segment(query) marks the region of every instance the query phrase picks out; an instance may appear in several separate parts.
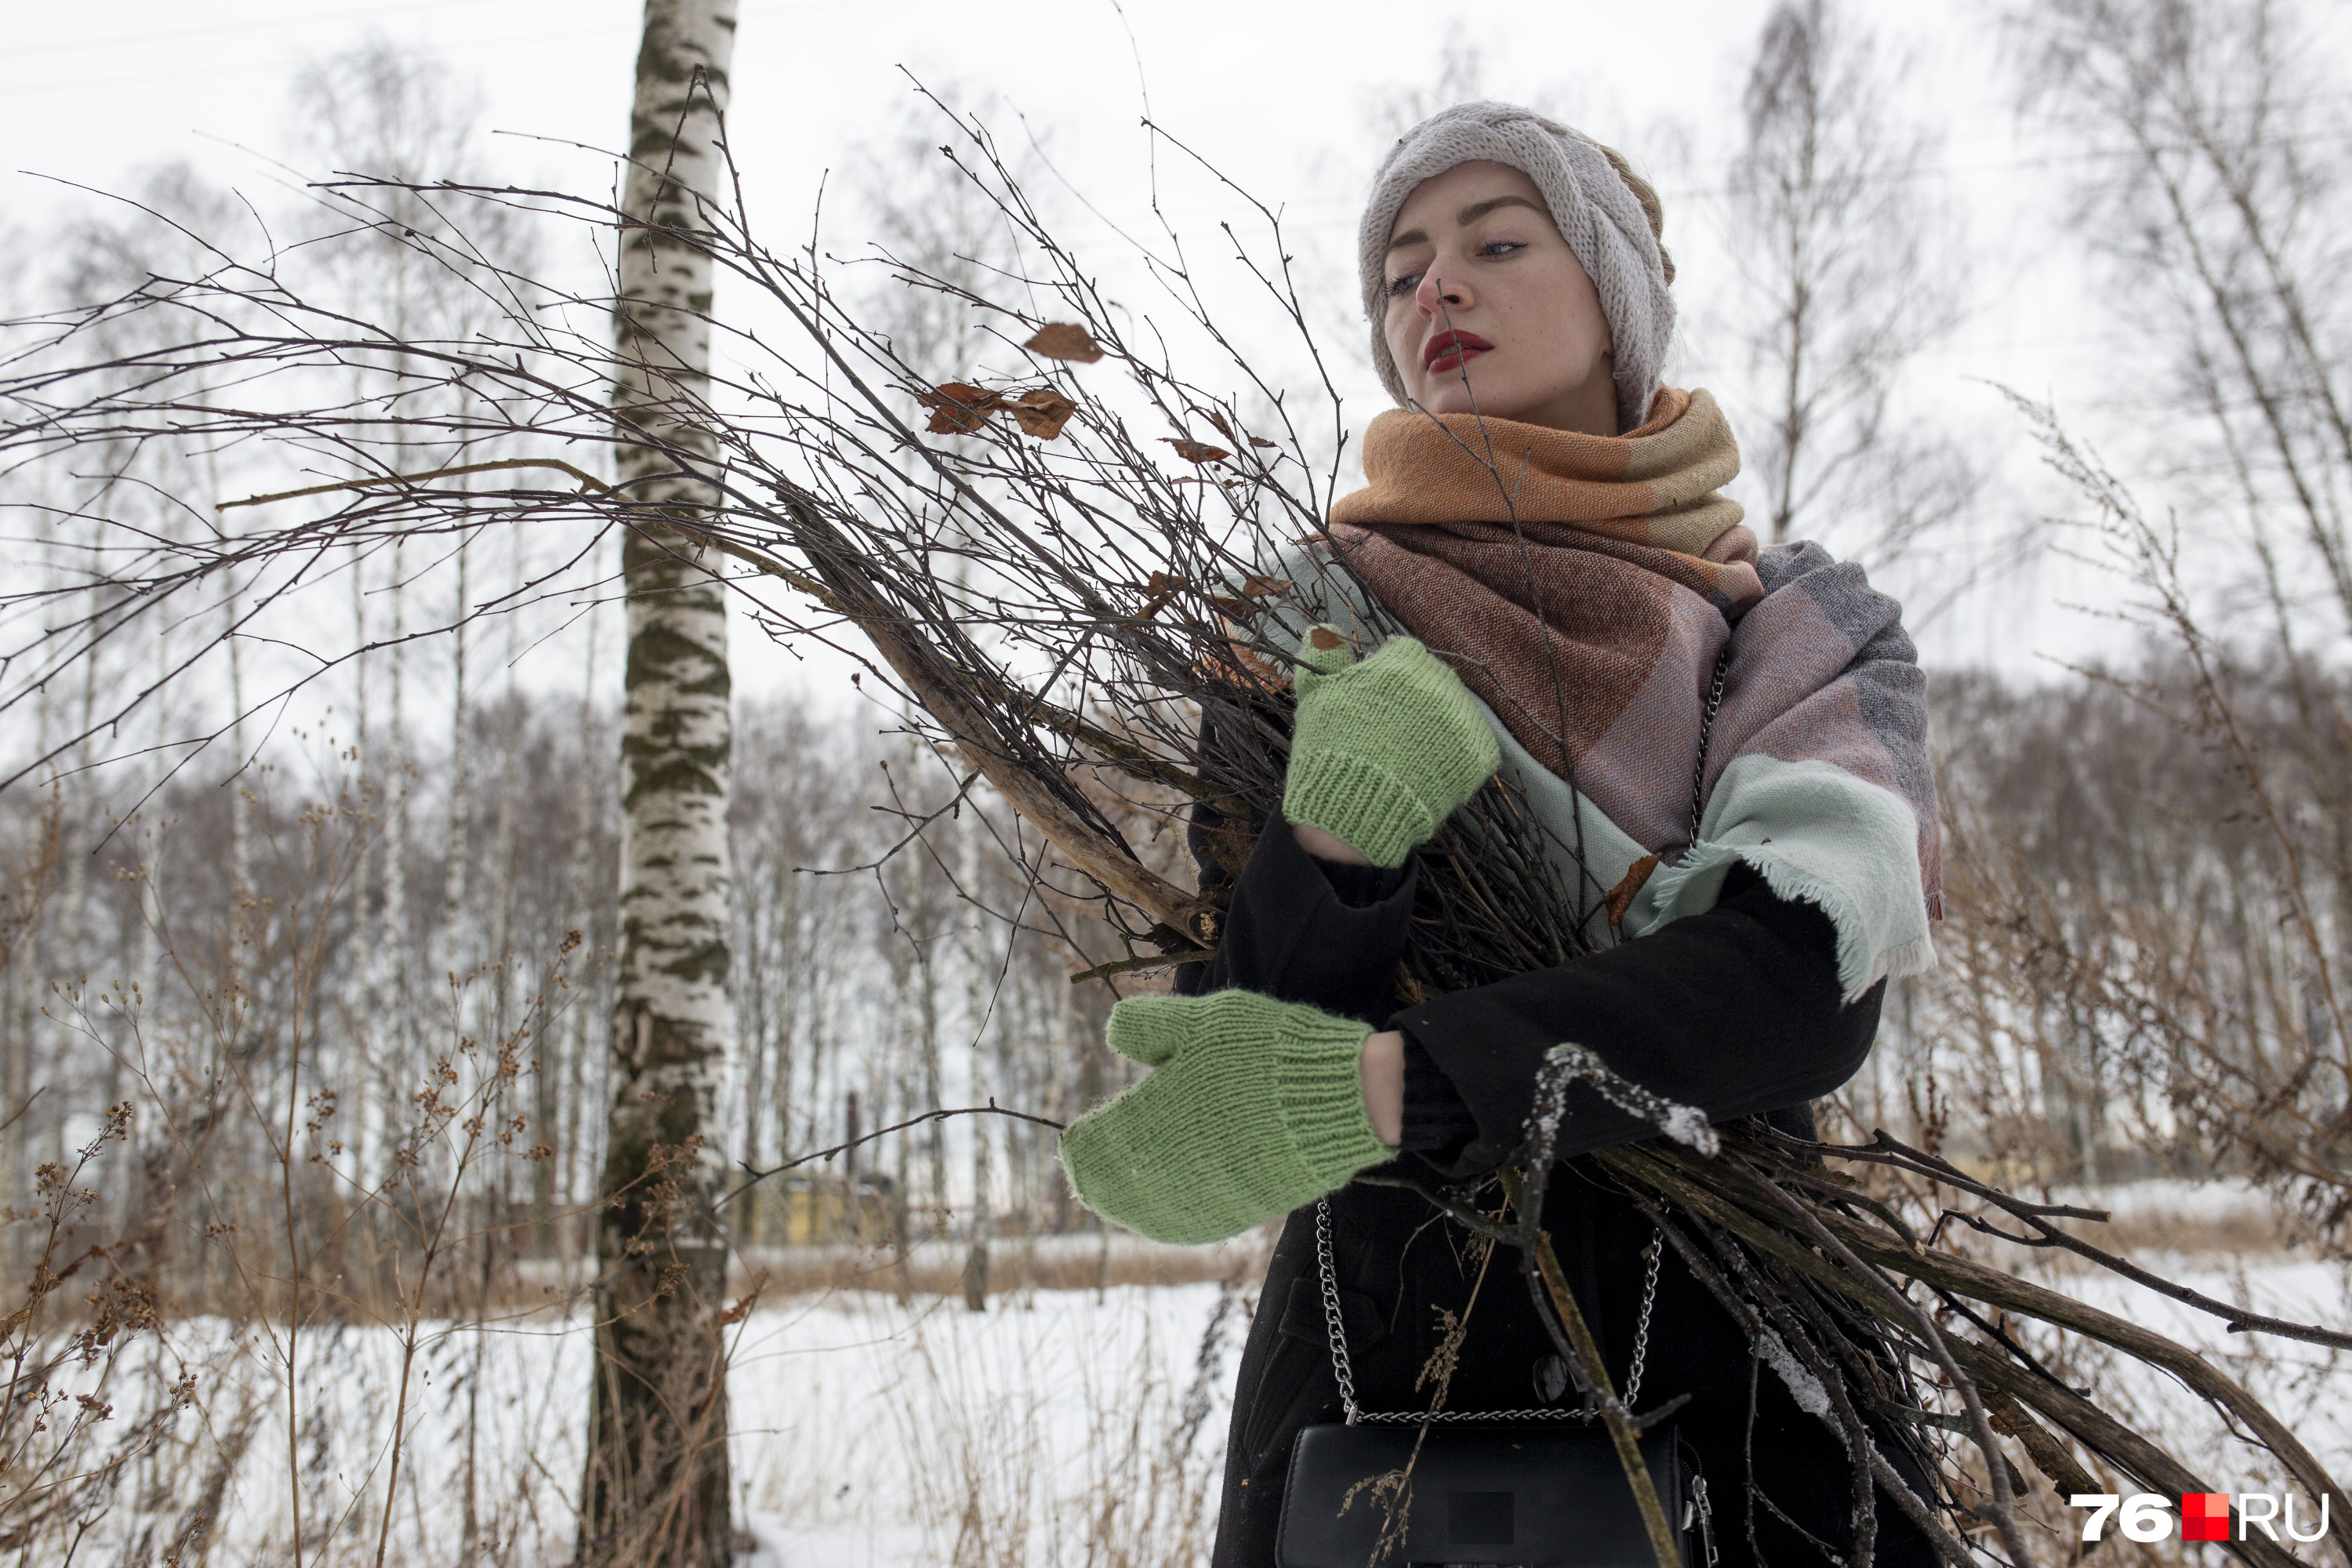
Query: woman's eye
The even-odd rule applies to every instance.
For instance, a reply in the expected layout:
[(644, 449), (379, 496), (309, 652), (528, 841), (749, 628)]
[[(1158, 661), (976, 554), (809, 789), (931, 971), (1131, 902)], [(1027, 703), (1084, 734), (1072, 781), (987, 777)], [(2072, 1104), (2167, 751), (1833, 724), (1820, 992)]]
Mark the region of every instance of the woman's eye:
[(1489, 242), (1480, 247), (1480, 255), (1503, 255), (1517, 249), (1526, 247), (1525, 242), (1517, 242), (1497, 240)]
[(1402, 297), (1419, 285), (1421, 273), (1398, 276), (1391, 279), (1387, 287), (1387, 292), (1391, 298)]

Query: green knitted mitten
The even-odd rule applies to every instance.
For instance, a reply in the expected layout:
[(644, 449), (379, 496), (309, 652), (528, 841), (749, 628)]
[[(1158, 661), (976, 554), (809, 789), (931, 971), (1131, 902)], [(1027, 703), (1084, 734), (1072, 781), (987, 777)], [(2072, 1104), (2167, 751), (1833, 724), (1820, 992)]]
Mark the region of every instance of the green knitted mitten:
[(1348, 639), (1332, 627), (1318, 626), (1305, 638), (1295, 680), (1297, 702), (1283, 809), (1285, 819), (1328, 831), (1380, 867), (1394, 868), (1480, 788), (1499, 766), (1499, 751), (1492, 731), (1462, 680), (1414, 638), (1394, 637), (1360, 664)]
[(1393, 1156), (1373, 1131), (1364, 1109), (1358, 1060), (1368, 1026), (1234, 989), (1202, 997), (1146, 997), (1123, 1000), (1111, 1012), (1105, 1037), (1113, 1048), (1156, 1069), (1148, 1079), (1077, 1121), (1062, 1136), (1059, 1157), (1079, 1198), (1105, 1217), (1158, 1241), (1195, 1244), (1225, 1238), (1336, 1189), (1358, 1172)]

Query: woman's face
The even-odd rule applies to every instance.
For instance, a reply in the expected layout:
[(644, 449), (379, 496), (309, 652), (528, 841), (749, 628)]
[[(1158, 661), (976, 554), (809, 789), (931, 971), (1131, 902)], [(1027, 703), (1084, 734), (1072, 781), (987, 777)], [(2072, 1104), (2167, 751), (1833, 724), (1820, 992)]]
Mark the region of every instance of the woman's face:
[(1424, 181), (1412, 192), (1394, 221), (1387, 258), (1386, 342), (1410, 396), (1431, 413), (1461, 412), (1605, 436), (1619, 435), (1610, 331), (1592, 282), (1558, 230), (1533, 180), (1509, 165), (1468, 162)]

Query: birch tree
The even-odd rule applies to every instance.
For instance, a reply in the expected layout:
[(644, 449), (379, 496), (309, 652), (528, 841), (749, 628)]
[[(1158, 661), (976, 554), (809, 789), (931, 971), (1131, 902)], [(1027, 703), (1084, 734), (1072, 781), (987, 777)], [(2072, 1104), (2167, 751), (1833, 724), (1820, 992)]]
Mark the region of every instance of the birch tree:
[(1959, 241), (1947, 215), (1919, 191), (1938, 148), (1935, 137), (1895, 108), (1909, 72), (1838, 0), (1782, 0), (1763, 26), (1744, 91), (1744, 142), (1733, 164), (1725, 219), (1727, 252), (1738, 262), (1735, 339), (1745, 352), (1752, 387), (1739, 423), (1743, 450), (1764, 491), (1758, 531), (1770, 542), (1812, 536), (1876, 569), (1900, 557), (1911, 562), (1969, 509), (1982, 478), (1958, 444), (1903, 412), (1900, 390), (1919, 354), (1949, 336), (1962, 318), (1954, 267)]
[[(707, 1146), (736, 1028), (728, 986), (730, 876), (727, 831), (731, 741), (724, 593), (683, 531), (640, 523), (623, 541), (626, 613), (619, 966), (613, 1032), (594, 1357), (580, 1558), (599, 1563), (725, 1565), (731, 1561), (723, 1311), (726, 1251), (712, 1205), (720, 1184), (717, 1153)], [(647, 0), (632, 112), (615, 327), (621, 373), (614, 393), (620, 489), (641, 507), (691, 525), (719, 500), (715, 489), (663, 449), (718, 458), (709, 436), (679, 424), (668, 408), (674, 397), (699, 400), (709, 373), (712, 265), (665, 234), (701, 226), (697, 195), (719, 188), (718, 143), (736, 23), (734, 0)]]
[[(2191, 484), (2197, 502), (2217, 516), (2237, 511), (2266, 580), (2260, 590), (2283, 648), (2352, 630), (2352, 312), (2340, 281), (2352, 263), (2352, 185), (2340, 153), (2352, 125), (2341, 89), (2344, 46), (2329, 37), (2327, 9), (2257, 0), (2207, 5), (2063, 0), (2021, 17), (2023, 99), (2046, 124), (2099, 151), (2076, 165), (2077, 236), (2101, 264), (2101, 304), (2116, 321), (2126, 359), (2118, 377), (2172, 476)], [(2232, 539), (2230, 558), (2247, 558)]]

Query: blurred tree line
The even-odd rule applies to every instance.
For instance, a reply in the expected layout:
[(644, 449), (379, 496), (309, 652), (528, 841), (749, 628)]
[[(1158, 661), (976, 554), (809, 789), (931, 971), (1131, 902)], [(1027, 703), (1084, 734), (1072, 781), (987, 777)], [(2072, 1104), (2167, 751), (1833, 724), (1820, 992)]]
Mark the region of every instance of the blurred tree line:
[[(1939, 671), (1934, 698), (1956, 868), (1944, 971), (1891, 1000), (1886, 1043), (1848, 1098), (1855, 1116), (2063, 1181), (2233, 1169), (2295, 1183), (2331, 1226), (2348, 1103), (2337, 984), (2352, 930), (2344, 500), (2352, 488), (2344, 306), (2326, 288), (2352, 233), (2334, 159), (2344, 120), (2287, 8), (2066, 1), (2014, 17), (2007, 47), (2021, 114), (2077, 156), (2062, 165), (2130, 359), (2116, 389), (2149, 437), (2130, 457), (2174, 513), (2194, 517), (2195, 618), (2143, 616), (2144, 660), (2023, 684)], [(107, 1227), (143, 1237), (173, 1279), (226, 1279), (254, 1190), (219, 1177), (297, 1163), (356, 1280), (390, 1265), (418, 1218), (364, 1198), (417, 1150), (417, 1097), (459, 1042), (524, 1039), (516, 1135), (463, 1200), (525, 1258), (577, 1259), (602, 1156), (618, 820), (610, 607), (530, 596), (548, 546), (520, 540), (353, 561), (346, 615), (369, 646), (313, 728), (274, 710), (239, 637), (210, 668), (225, 723), (153, 702), (150, 732), (0, 794), (9, 889), (0, 981), (0, 1180), (20, 1195), (125, 1100), (152, 1107), (103, 1158)], [(728, 1161), (762, 1171), (942, 1105), (1000, 1103), (1063, 1121), (1121, 1081), (1097, 1041), (1109, 986), (1071, 982), (1046, 933), (1058, 927), (1124, 957), (1083, 909), (1058, 910), (1014, 870), (1012, 815), (865, 705), (773, 693), (738, 699), (732, 979), (741, 1037), (720, 1117)], [(1850, 6), (1791, 0), (1756, 38), (1719, 223), (1745, 268), (1707, 300), (1748, 325), (1725, 372), (1775, 536), (1821, 535), (1937, 607), (2040, 546), (2096, 550), (1990, 471), (1919, 411), (1916, 359), (1961, 319), (1966, 226), (1919, 192), (1943, 144), (1905, 114), (1906, 65)], [(933, 1237), (968, 1247), (974, 1300), (986, 1290), (988, 1238), (1081, 1226), (1038, 1125), (977, 1118), (927, 1126), (752, 1186), (729, 1205), (739, 1242)], [(474, 110), (445, 69), (378, 45), (315, 67), (294, 93), (320, 163), (422, 180), (467, 170)], [(1004, 266), (985, 216), (913, 113), (870, 141), (854, 174), (875, 244), (936, 271)], [(354, 297), (387, 300), (421, 339), (463, 335), (477, 301), (366, 241), (318, 247)], [(142, 651), (101, 642), (44, 689), (34, 743), (175, 670), (169, 637)], [(129, 219), (84, 222), (59, 248), (77, 298), (133, 289), (176, 240)], [(880, 268), (866, 299), (913, 359), (950, 378), (971, 354), (968, 321), (940, 295), (892, 288)], [(169, 471), (131, 466), (102, 480), (163, 524), (221, 493), (219, 471), (192, 454)], [(184, 170), (163, 170), (141, 195), (192, 228), (244, 221), (232, 200)], [(571, 689), (518, 674), (547, 637), (579, 660)], [(1452, 50), (1430, 101), (1481, 91), (1475, 54)], [(189, 648), (253, 614), (233, 582)], [(525, 259), (533, 236), (520, 225), (472, 237)], [(287, 1132), (320, 1127), (315, 1162)], [(2121, 600), (2146, 601), (2126, 562)]]

